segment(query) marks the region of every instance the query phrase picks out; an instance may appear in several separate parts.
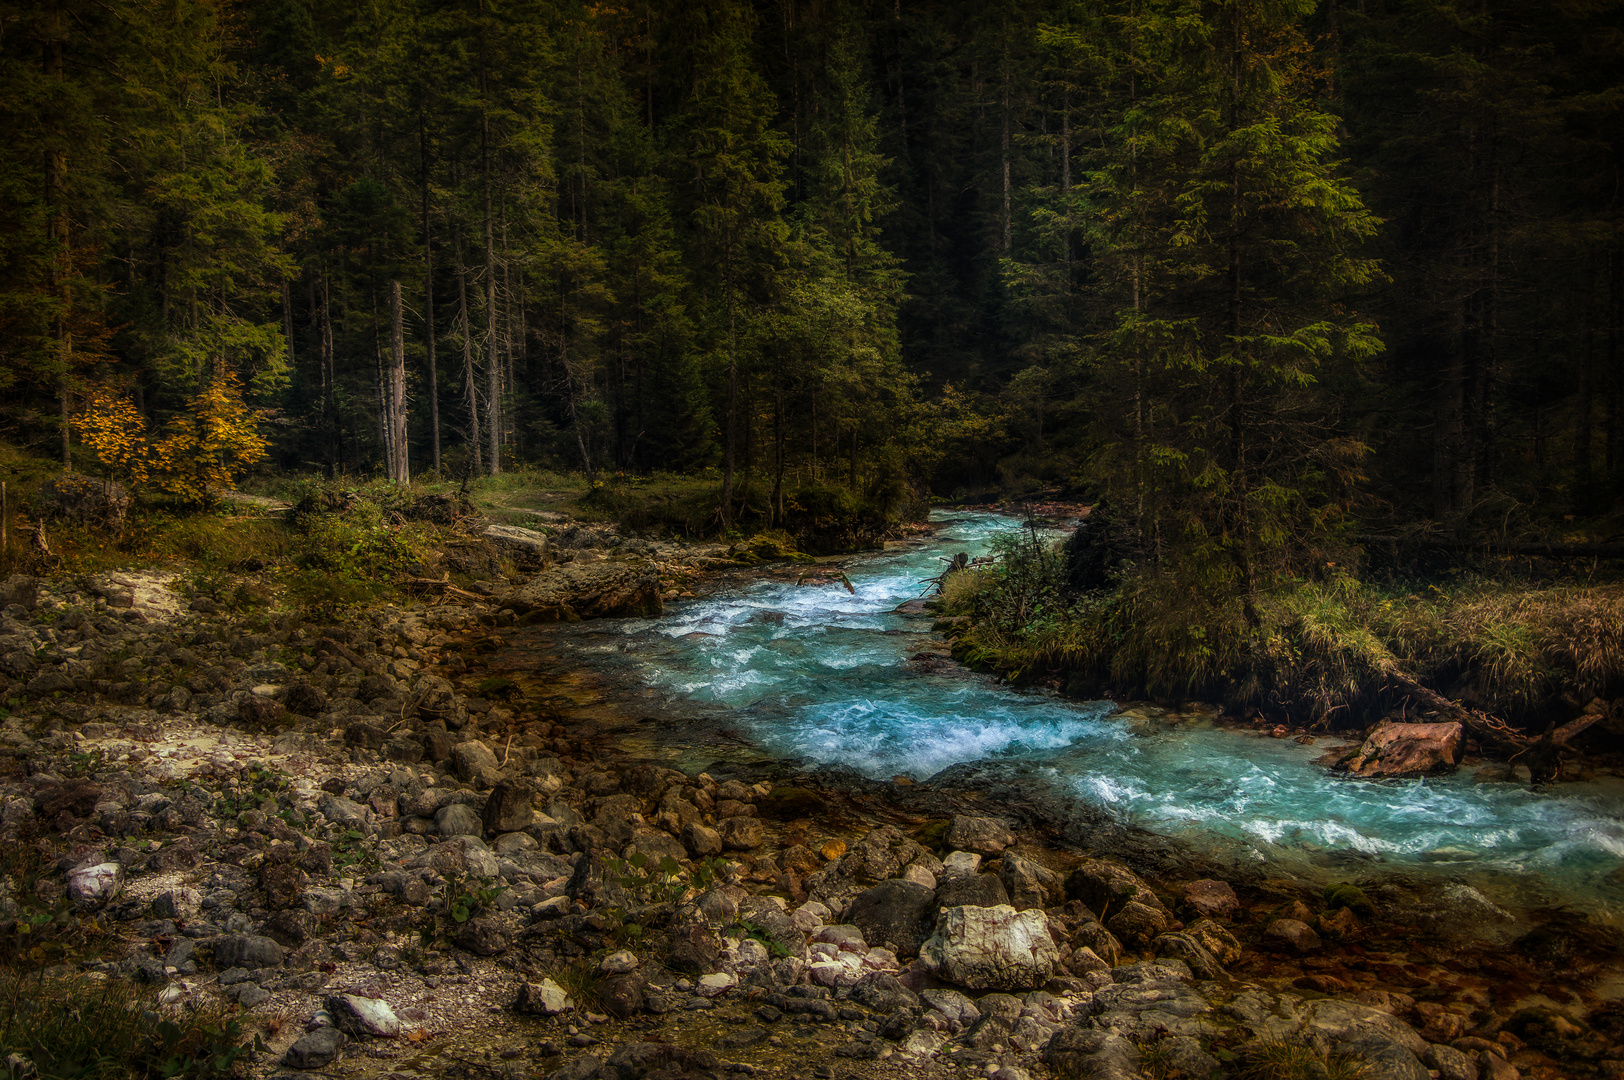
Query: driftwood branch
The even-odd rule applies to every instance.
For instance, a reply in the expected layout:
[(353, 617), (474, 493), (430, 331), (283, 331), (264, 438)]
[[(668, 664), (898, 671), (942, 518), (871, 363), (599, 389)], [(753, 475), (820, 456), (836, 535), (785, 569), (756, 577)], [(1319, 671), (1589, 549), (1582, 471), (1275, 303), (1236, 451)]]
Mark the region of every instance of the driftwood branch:
[(1382, 674), (1388, 681), (1425, 706), (1434, 710), (1441, 716), (1458, 722), (1482, 741), (1519, 751), (1528, 747), (1530, 741), (1527, 736), (1495, 717), (1481, 711), (1467, 708), (1446, 698), (1418, 682), (1394, 662), (1384, 665)]
[(488, 597), (461, 589), (451, 584), (448, 571), (441, 579), (422, 578), (409, 576), (405, 577), (405, 584), (416, 588), (439, 589), (443, 597), (454, 597), (479, 601), (489, 600)]
[(1589, 713), (1552, 730), (1514, 756), (1513, 760), (1520, 757), (1529, 769), (1531, 783), (1547, 783), (1560, 778), (1563, 767), (1563, 754), (1579, 752), (1568, 745), (1569, 741), (1602, 719), (1604, 715), (1597, 713)]
[(810, 579), (814, 581), (838, 581), (847, 589), (848, 593), (855, 594), (855, 589), (844, 571), (815, 567), (802, 572), (797, 579), (797, 586), (804, 584)]

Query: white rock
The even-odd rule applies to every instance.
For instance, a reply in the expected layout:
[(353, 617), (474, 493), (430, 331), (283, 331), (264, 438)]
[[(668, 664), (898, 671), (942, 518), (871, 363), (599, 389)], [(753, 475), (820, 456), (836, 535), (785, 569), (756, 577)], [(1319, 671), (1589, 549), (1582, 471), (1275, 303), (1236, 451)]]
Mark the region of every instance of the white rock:
[(630, 950), (619, 950), (606, 956), (600, 963), (600, 970), (605, 974), (609, 975), (622, 974), (636, 969), (639, 965), (639, 960)]
[(921, 885), (933, 891), (937, 888), (937, 878), (924, 868), (914, 864), (910, 865), (904, 868), (901, 875), (902, 879)]
[(829, 909), (824, 905), (815, 901), (811, 901), (795, 909), (790, 918), (793, 925), (803, 933), (812, 933), (823, 926), (830, 915)]
[(724, 972), (703, 975), (698, 981), (697, 992), (701, 995), (708, 998), (715, 998), (727, 992), (737, 985), (738, 981), (737, 976)]
[(943, 1035), (933, 1031), (919, 1030), (911, 1034), (899, 1044), (898, 1051), (901, 1055), (918, 1060), (924, 1060), (936, 1057), (946, 1040)]
[(538, 984), (525, 983), (521, 989), (520, 999), (517, 1006), (519, 1011), (531, 1014), (548, 1015), (557, 1015), (574, 1009), (574, 1004), (563, 989), (550, 978), (545, 978)]
[(1048, 931), (1046, 917), (1041, 909), (1030, 909), (1018, 912), (1008, 904), (991, 907), (963, 906), (944, 909), (939, 916), (935, 934), (921, 947), (920, 962), (945, 980), (974, 989), (1011, 990), (1040, 986), (1049, 978), (1059, 954)]
[(67, 876), (67, 896), (76, 908), (86, 910), (102, 906), (119, 894), (124, 884), (124, 869), (119, 862), (105, 862), (73, 869)]
[(399, 1034), (401, 1024), (388, 1003), (382, 1000), (347, 994), (329, 996), (324, 1003), (333, 1017), (335, 1026), (352, 1037), (392, 1037)]
[(942, 877), (963, 874), (972, 874), (978, 871), (982, 859), (981, 855), (966, 851), (954, 851), (943, 859)]

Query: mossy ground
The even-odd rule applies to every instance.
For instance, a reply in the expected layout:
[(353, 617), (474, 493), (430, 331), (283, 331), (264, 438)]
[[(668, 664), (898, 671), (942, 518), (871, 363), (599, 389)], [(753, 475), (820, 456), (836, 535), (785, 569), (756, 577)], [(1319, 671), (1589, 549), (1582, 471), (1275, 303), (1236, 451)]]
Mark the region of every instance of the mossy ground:
[(1073, 694), (1148, 698), (1169, 704), (1197, 698), (1221, 703), (1235, 712), (1323, 730), (1358, 730), (1405, 706), (1392, 674), (1400, 671), (1448, 696), (1535, 732), (1572, 719), (1593, 699), (1624, 696), (1624, 582), (1540, 581), (1462, 573), (1447, 581), (1365, 581), (1348, 574), (1273, 583), (1254, 597), (1257, 625), (1249, 624), (1239, 600), (1184, 586), (1173, 577), (1131, 576), (1109, 590), (1077, 591), (1069, 588), (1061, 549), (1009, 552), (998, 565), (950, 577), (939, 603), (943, 613), (970, 620), (953, 645), (957, 659), (1020, 682), (1051, 684)]

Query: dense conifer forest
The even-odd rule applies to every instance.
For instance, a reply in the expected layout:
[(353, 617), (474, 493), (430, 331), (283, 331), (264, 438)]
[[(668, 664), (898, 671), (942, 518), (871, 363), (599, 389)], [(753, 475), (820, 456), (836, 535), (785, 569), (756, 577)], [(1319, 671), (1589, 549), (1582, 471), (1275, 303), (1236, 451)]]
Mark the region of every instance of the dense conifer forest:
[(119, 466), (107, 429), (148, 428), (240, 394), (260, 415), (272, 467), (338, 476), (468, 477), (528, 466), (580, 471), (599, 485), (666, 471), (714, 477), (714, 527), (782, 525), (796, 514), (1051, 492), (1096, 504), (1111, 538), (1101, 566), (1159, 566), (1258, 625), (1255, 598), (1277, 581), (1321, 578), (1377, 538), (1564, 543), (1614, 539), (1624, 481), (1624, 230), (1620, 225), (1624, 51), (1618, 4), (1298, 0), (664, 2), (56, 0), (0, 8), (0, 438), (95, 470)]

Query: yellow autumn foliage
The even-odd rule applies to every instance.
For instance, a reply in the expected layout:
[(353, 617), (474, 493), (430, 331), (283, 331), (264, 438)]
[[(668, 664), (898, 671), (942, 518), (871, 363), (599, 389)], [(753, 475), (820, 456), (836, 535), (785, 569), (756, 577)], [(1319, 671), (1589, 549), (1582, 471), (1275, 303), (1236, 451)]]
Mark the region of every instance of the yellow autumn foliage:
[(205, 501), (211, 489), (231, 487), (236, 477), (267, 454), (268, 442), (257, 430), (255, 413), (243, 399), (241, 380), (228, 369), (224, 369), (188, 402), (188, 413), (170, 420), (161, 433), (151, 431), (131, 400), (105, 386), (93, 387), (71, 423), (85, 443), (115, 475), (136, 486), (148, 486), (169, 495), (192, 502)]

